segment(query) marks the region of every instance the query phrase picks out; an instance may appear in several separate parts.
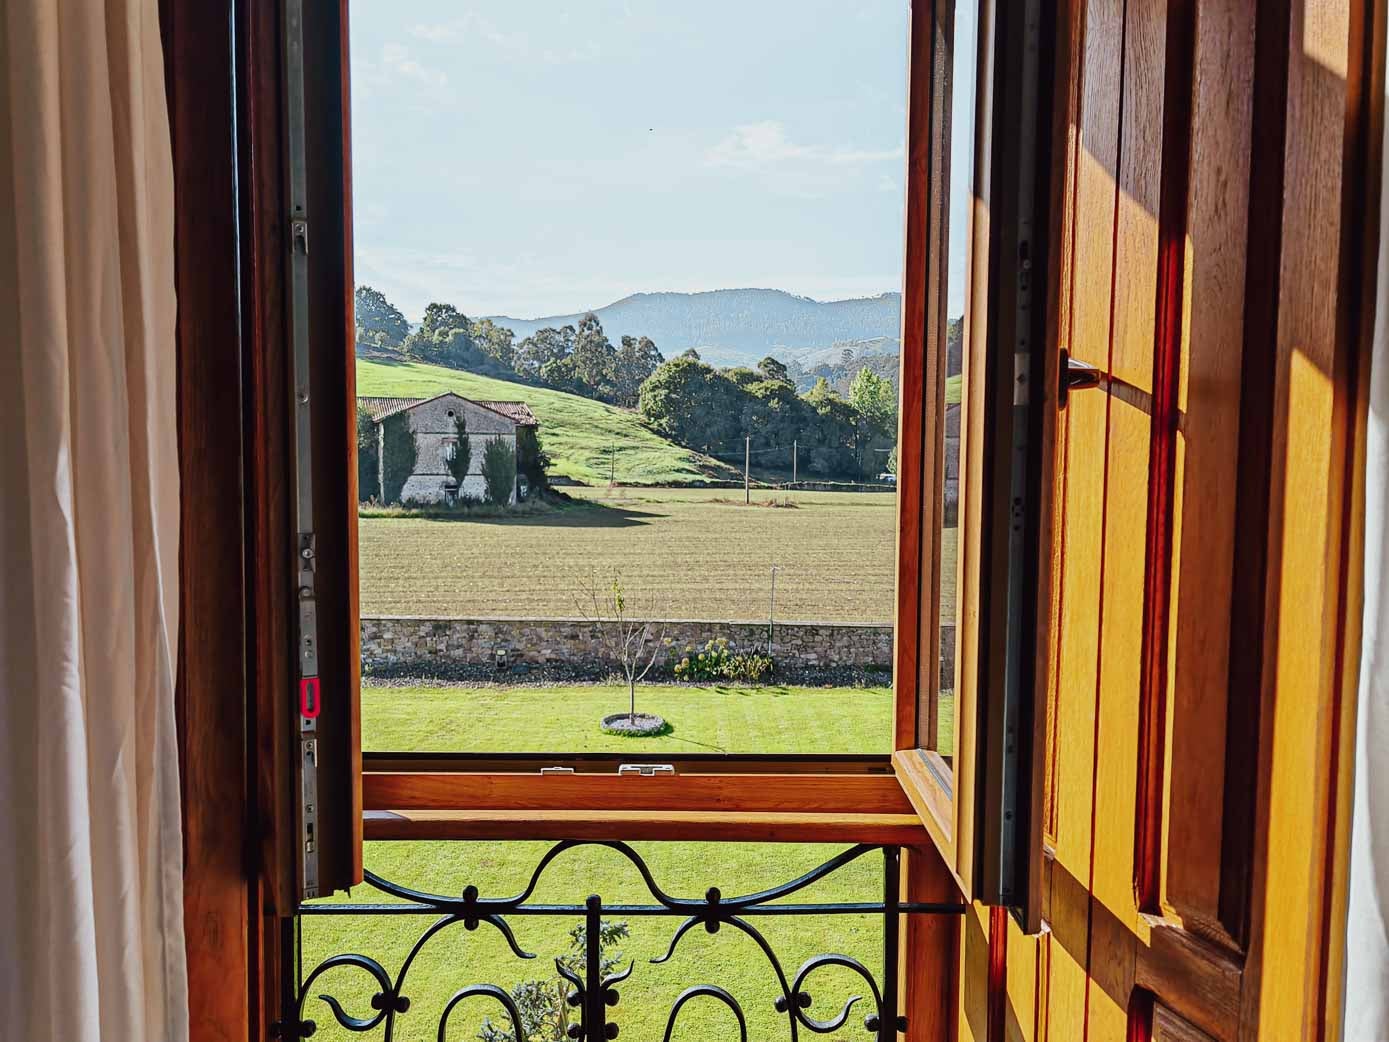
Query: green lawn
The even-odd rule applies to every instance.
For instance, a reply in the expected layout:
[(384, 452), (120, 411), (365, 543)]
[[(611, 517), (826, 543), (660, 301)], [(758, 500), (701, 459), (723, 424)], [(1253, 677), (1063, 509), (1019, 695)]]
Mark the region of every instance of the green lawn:
[[(733, 993), (748, 1015), (750, 1040), (789, 1038), (784, 1018), (773, 1009), (779, 990), (771, 967), (752, 939), (728, 927), (713, 936), (698, 928), (688, 932), (670, 963), (653, 966), (649, 960), (664, 953), (680, 919), (632, 916), (622, 953), (635, 964), (634, 976), (619, 986), (620, 1002), (608, 1015), (632, 1042), (660, 1042), (668, 1009), (683, 988), (698, 983), (717, 983)], [(540, 956), (531, 962), (517, 959), (490, 925), (467, 933), (461, 924), (448, 928), (426, 945), (404, 982), (411, 1009), (398, 1020), (396, 1038), (405, 1042), (434, 1042), (441, 1008), (457, 990), (475, 983), (498, 983), (509, 989), (523, 980), (554, 977), (554, 957), (567, 951), (568, 932), (577, 921), (564, 917), (514, 917), (509, 921), (522, 948)], [(663, 890), (676, 896), (699, 899), (712, 884), (731, 897), (789, 881), (837, 853), (842, 847), (787, 844), (635, 843)], [(365, 866), (392, 880), (432, 892), (456, 895), (472, 883), (484, 898), (517, 894), (549, 843), (375, 842), (366, 844)], [(872, 916), (754, 917), (792, 979), (806, 958), (829, 951), (851, 955), (881, 976), (881, 920)], [(307, 917), (303, 921), (303, 955), (306, 972), (328, 955), (352, 951), (377, 958), (394, 978), (409, 948), (432, 920), (420, 916)], [(562, 854), (547, 870), (534, 897), (536, 903), (581, 904), (589, 894), (599, 893), (606, 903), (653, 904), (635, 869), (614, 851), (589, 847)], [(792, 898), (808, 902), (881, 900), (882, 856), (871, 853)], [(685, 1008), (674, 1038), (682, 1042), (737, 1041), (732, 1015), (706, 998)], [(834, 1015), (848, 996), (869, 992), (850, 972), (832, 967), (810, 977), (811, 1015), (823, 1019)], [(369, 1016), (373, 987), (364, 973), (338, 969), (315, 982), (313, 996), (329, 992), (343, 1001), (350, 1015)], [(484, 1015), (505, 1023), (496, 1002), (473, 998), (454, 1012), (447, 1039), (473, 1040)], [(381, 1037), (381, 1032), (354, 1034), (338, 1026), (325, 1004), (311, 997), (305, 1014), (319, 1024), (313, 1042)], [(868, 1010), (861, 1002), (840, 1032), (824, 1037), (856, 1042), (866, 1037), (861, 1023)], [(350, 899), (371, 902), (393, 899), (361, 886)]]
[[(609, 482), (611, 458), (618, 482), (647, 484), (680, 483), (716, 477), (731, 478), (741, 475), (734, 468), (671, 442), (646, 428), (635, 413), (572, 394), (524, 385), (447, 368), (417, 363), (357, 359), (357, 394), (368, 396), (428, 397), (450, 390), (472, 399), (525, 401), (540, 422), (540, 434), (544, 448), (552, 458), (551, 474), (587, 483)], [(618, 449), (614, 457), (609, 451), (614, 444)]]
[[(849, 688), (643, 686), (638, 707), (660, 712), (676, 725), (666, 737), (638, 740), (601, 734), (597, 718), (624, 706), (625, 688), (610, 685), (537, 688), (363, 688), (363, 744), (367, 750), (609, 751), (674, 752), (879, 752), (889, 748), (892, 699), (889, 687)], [(631, 935), (620, 947), (636, 973), (618, 988), (622, 999), (610, 1015), (627, 1039), (659, 1040), (668, 1010), (680, 992), (694, 983), (716, 983), (731, 991), (746, 1010), (751, 1039), (786, 1038), (785, 1019), (775, 1012), (776, 977), (755, 942), (727, 927), (715, 935), (693, 929), (668, 965), (648, 961), (665, 952), (679, 920), (631, 916)], [(438, 1016), (451, 994), (473, 983), (498, 983), (509, 989), (524, 980), (551, 977), (554, 957), (565, 953), (574, 921), (566, 917), (514, 917), (510, 922), (521, 947), (540, 956), (532, 961), (517, 960), (494, 929), (451, 927), (423, 949), (405, 982), (411, 1010), (399, 1020), (397, 1038), (414, 1042), (436, 1039)], [(518, 893), (549, 844), (541, 842), (371, 842), (365, 847), (366, 868), (393, 881), (425, 891), (455, 895), (472, 883), (485, 898)], [(653, 843), (635, 843), (662, 889), (675, 896), (699, 898), (713, 884), (732, 897), (792, 880), (844, 848), (805, 844)], [(791, 978), (808, 957), (829, 952), (851, 955), (881, 975), (881, 920), (870, 916), (754, 917)], [(379, 960), (393, 978), (430, 917), (309, 917), (303, 919), (303, 954), (306, 973), (329, 955), (355, 951)], [(590, 846), (563, 854), (546, 870), (532, 902), (577, 905), (593, 892), (609, 904), (652, 904), (636, 870), (614, 851)], [(792, 898), (806, 903), (880, 900), (882, 858), (871, 853)], [(737, 1038), (731, 1015), (709, 1000), (698, 1000), (685, 1010), (674, 1038), (683, 1042)], [(826, 1020), (851, 996), (867, 991), (850, 972), (834, 968), (811, 977), (812, 1015)], [(316, 983), (312, 994), (333, 993), (353, 1015), (368, 1016), (374, 988), (363, 974), (338, 969)], [(500, 1021), (497, 1005), (476, 998), (455, 1011), (448, 1039), (473, 1039), (484, 1015)], [(334, 1022), (326, 1005), (311, 999), (306, 1014), (319, 1025), (315, 1040), (357, 1039)], [(860, 1039), (866, 1007), (860, 1004), (841, 1031), (825, 1037), (845, 1042)], [(340, 900), (393, 901), (367, 886)]]
[[(597, 718), (624, 707), (625, 689), (619, 686), (527, 688), (363, 688), (363, 746), (370, 750), (425, 751), (446, 749), (680, 752), (886, 752), (891, 728), (891, 693), (888, 688), (692, 687), (655, 685), (639, 688), (639, 707), (659, 712), (674, 722), (672, 734), (648, 740), (602, 735)], [(658, 1040), (664, 1033), (666, 1012), (685, 986), (707, 982), (726, 986), (745, 1007), (751, 1039), (785, 1038), (785, 1024), (772, 1005), (779, 991), (771, 968), (753, 940), (727, 928), (716, 935), (692, 930), (670, 964), (652, 965), (648, 960), (664, 953), (679, 920), (632, 917), (623, 953), (637, 964), (634, 976), (618, 988), (622, 999), (611, 1015), (627, 1039)], [(412, 1009), (399, 1022), (401, 1040), (434, 1040), (438, 1015), (450, 995), (471, 983), (497, 982), (509, 988), (526, 979), (548, 977), (575, 920), (515, 917), (511, 922), (521, 947), (541, 957), (524, 963), (511, 954), (495, 930), (451, 928), (425, 948), (406, 981)], [(732, 897), (790, 881), (843, 848), (797, 844), (636, 843), (662, 889), (679, 897), (700, 897), (713, 884)], [(437, 893), (458, 894), (471, 882), (486, 898), (518, 893), (549, 843), (375, 842), (366, 844), (365, 866), (396, 882)], [(871, 916), (757, 917), (752, 923), (765, 933), (790, 977), (808, 957), (827, 952), (849, 954), (881, 974), (881, 922)], [(428, 917), (304, 918), (305, 969), (331, 954), (356, 951), (377, 958), (393, 976), (429, 919)], [(579, 904), (593, 892), (608, 903), (652, 903), (635, 869), (612, 850), (585, 847), (559, 857), (543, 876), (535, 903)], [(871, 854), (793, 898), (809, 902), (880, 900), (882, 858)], [(730, 1015), (707, 999), (687, 1007), (674, 1038), (687, 1042), (737, 1037)], [(811, 977), (812, 1015), (827, 1019), (853, 994), (867, 994), (847, 970), (831, 969)], [(346, 1002), (349, 1013), (366, 1015), (373, 991), (364, 975), (338, 970), (315, 985), (314, 994), (330, 992)], [(472, 1039), (484, 1015), (499, 1020), (496, 1006), (477, 999), (456, 1011), (448, 1039)], [(311, 1001), (308, 1015), (320, 1025), (314, 1040), (357, 1038), (337, 1025), (323, 1003)], [(862, 1007), (832, 1039), (861, 1039)], [(384, 897), (363, 886), (350, 899), (374, 902)]]
[(598, 724), (602, 716), (627, 710), (627, 689), (619, 685), (544, 687), (363, 687), (361, 708), (363, 749), (371, 751), (567, 752), (716, 753), (887, 753), (891, 750), (892, 695), (889, 687), (844, 688), (645, 685), (637, 687), (637, 710), (658, 713), (672, 726), (669, 734), (643, 739), (602, 734)]
[[(620, 569), (629, 588), (652, 594), (667, 617), (743, 621), (767, 618), (772, 566), (777, 566), (776, 617), (781, 620), (874, 622), (892, 619), (895, 587), (895, 497), (885, 493), (795, 492), (776, 496), (794, 507), (743, 506), (740, 489), (569, 489), (585, 505), (524, 518), (437, 521), (411, 518), (362, 518), (359, 527), (361, 612), (366, 615), (574, 617), (577, 583), (592, 570), (601, 576)], [(953, 616), (954, 568), (944, 568), (943, 606), (947, 617)], [(954, 560), (955, 529), (944, 531), (943, 557)], [(754, 493), (755, 503), (772, 499), (771, 492)]]

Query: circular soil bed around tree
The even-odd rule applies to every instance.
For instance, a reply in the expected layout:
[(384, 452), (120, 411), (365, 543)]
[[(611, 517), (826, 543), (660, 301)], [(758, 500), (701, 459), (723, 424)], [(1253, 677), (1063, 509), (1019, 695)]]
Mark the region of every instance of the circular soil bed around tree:
[(652, 736), (664, 733), (668, 727), (666, 721), (658, 715), (645, 713), (629, 714), (624, 712), (603, 717), (601, 726), (604, 733), (635, 737)]

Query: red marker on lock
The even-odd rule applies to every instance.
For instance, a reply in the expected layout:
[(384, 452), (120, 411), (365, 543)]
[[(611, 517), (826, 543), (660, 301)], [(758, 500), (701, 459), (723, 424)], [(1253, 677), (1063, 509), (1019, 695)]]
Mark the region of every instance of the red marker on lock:
[(299, 687), (300, 707), (300, 715), (307, 719), (316, 719), (319, 715), (321, 706), (320, 701), (320, 682), (318, 676), (301, 678)]

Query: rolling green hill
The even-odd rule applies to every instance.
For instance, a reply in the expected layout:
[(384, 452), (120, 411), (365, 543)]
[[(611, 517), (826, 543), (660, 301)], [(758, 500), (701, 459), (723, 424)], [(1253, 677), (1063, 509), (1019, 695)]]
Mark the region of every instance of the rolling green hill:
[(568, 393), (525, 385), (441, 367), (415, 363), (357, 358), (357, 394), (365, 396), (429, 397), (449, 390), (472, 399), (525, 401), (540, 422), (540, 436), (544, 449), (552, 458), (551, 474), (589, 484), (607, 484), (611, 462), (616, 480), (623, 484), (653, 484), (682, 483), (704, 479), (741, 477), (741, 472), (697, 452), (679, 446), (644, 427), (635, 413)]

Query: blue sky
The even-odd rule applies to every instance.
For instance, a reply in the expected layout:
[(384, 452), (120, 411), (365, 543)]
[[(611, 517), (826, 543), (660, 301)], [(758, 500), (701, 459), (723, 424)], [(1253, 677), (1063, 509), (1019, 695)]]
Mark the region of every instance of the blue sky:
[(779, 288), (821, 299), (871, 295), (901, 287), (907, 0), (702, 0), (698, 3), (534, 0), (353, 0), (351, 10), (356, 281), (377, 286), (415, 321), (430, 300), (451, 301), (467, 313), (534, 317), (600, 306), (632, 292), (754, 286)]

